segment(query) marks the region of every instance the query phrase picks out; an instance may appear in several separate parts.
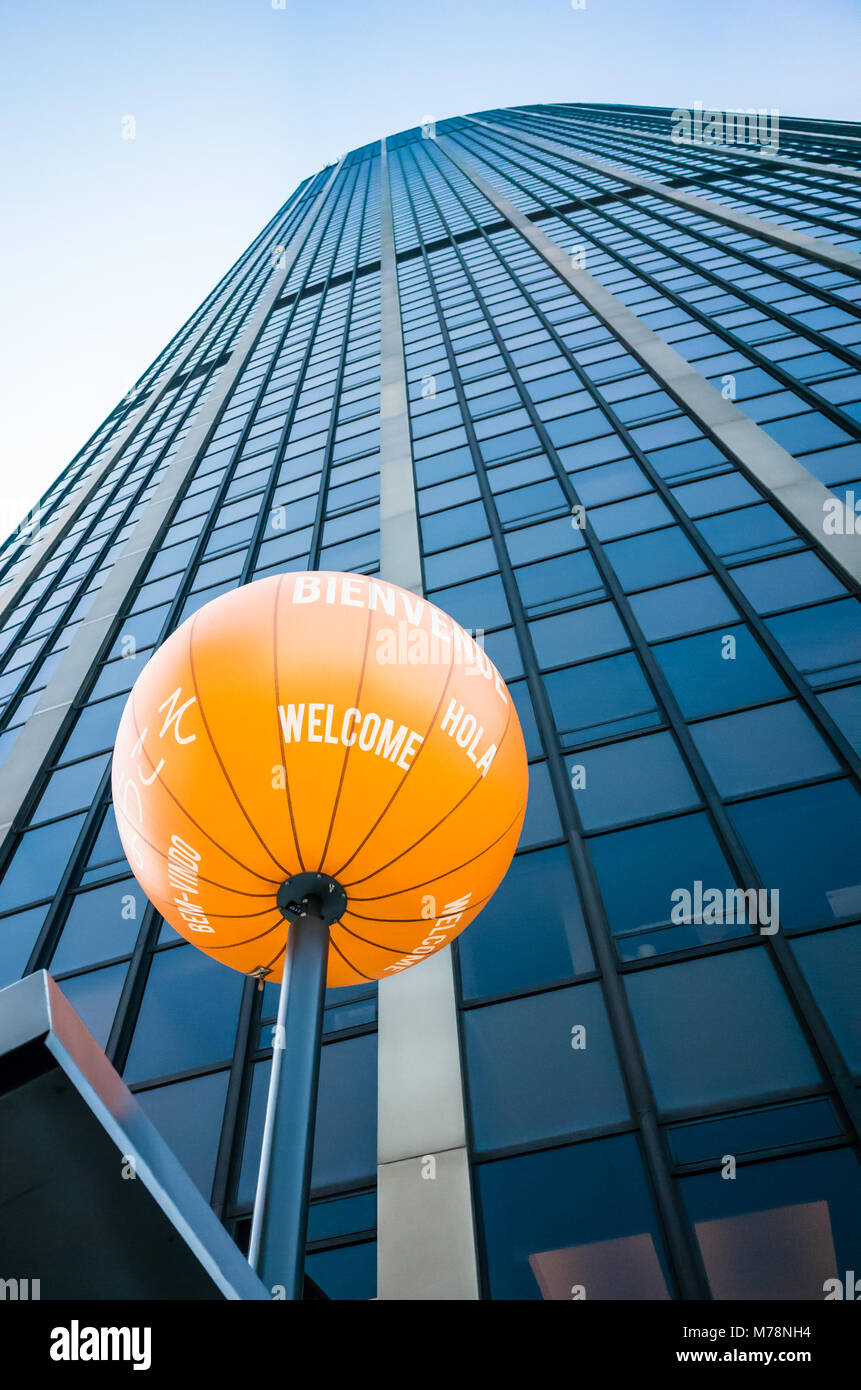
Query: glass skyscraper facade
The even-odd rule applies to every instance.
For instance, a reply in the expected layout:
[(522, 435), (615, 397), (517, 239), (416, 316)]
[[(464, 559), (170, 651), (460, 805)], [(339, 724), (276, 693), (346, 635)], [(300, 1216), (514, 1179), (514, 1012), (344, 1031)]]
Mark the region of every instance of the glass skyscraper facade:
[(276, 996), (183, 943), (145, 900), (121, 851), (110, 802), (110, 752), (124, 702), (140, 668), (167, 634), (210, 598), (260, 577), (306, 568), (363, 572), (422, 592), (476, 635), (510, 684), (530, 755), (530, 802), (519, 850), (500, 892), (453, 948), (401, 977), (327, 995), (307, 1272), (331, 1298), (374, 1298), (386, 1298), (816, 1298), (861, 1263), (857, 996), (861, 916), (861, 623), (857, 601), (861, 520), (861, 127), (783, 118), (778, 147), (759, 139), (757, 124), (692, 118), (685, 140), (670, 109), (555, 104), (494, 111), (424, 125), (351, 152), (299, 187), (0, 550), (0, 854), (0, 986), (47, 967), (236, 1239), (245, 1243), (256, 1178)]

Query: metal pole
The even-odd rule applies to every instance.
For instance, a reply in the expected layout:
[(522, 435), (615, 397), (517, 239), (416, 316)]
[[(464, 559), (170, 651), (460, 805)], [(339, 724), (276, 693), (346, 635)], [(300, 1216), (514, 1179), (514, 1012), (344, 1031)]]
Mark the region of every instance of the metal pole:
[(285, 1299), (300, 1300), (303, 1296), (307, 1212), (310, 1188), (329, 939), (329, 926), (315, 911), (322, 906), (319, 899), (307, 899), (307, 911), (289, 927), (277, 1018), (273, 1036), (273, 1058), (248, 1260), (269, 1290), (283, 1286)]

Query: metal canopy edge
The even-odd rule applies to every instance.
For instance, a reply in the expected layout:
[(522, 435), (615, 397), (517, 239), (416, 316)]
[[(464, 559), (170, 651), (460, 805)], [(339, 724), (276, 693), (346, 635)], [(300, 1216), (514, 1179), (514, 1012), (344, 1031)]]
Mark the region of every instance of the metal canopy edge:
[(51, 976), (41, 970), (0, 991), (0, 1279), (38, 1281), (41, 1298), (115, 1298), (267, 1300), (271, 1297), (201, 1194)]

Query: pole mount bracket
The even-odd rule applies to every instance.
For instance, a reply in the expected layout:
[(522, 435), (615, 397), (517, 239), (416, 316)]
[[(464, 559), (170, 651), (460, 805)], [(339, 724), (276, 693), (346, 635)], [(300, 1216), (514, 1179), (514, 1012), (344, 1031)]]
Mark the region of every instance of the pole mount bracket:
[(310, 918), (317, 918), (329, 926), (339, 921), (347, 906), (347, 895), (339, 883), (327, 874), (314, 872), (303, 872), (291, 876), (279, 888), (276, 901), (282, 916), (289, 922), (294, 923)]

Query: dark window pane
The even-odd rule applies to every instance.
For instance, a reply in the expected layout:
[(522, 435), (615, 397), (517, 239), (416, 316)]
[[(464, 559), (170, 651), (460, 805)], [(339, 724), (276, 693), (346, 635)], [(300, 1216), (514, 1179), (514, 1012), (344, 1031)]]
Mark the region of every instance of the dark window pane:
[(523, 734), (528, 758), (539, 758), (544, 753), (526, 680), (511, 682), (508, 687), (513, 699)]
[(562, 830), (546, 764), (542, 762), (529, 766), (529, 789), (527, 809), (518, 848), (523, 849), (548, 841), (561, 838)]
[(635, 1138), (627, 1135), (480, 1165), (477, 1170), (478, 1196), (485, 1234), (490, 1295), (493, 1299), (571, 1301), (573, 1292), (589, 1300), (664, 1299), (670, 1296), (660, 1237)]
[(496, 574), (485, 578), (462, 584), (454, 588), (447, 588), (428, 593), (427, 598), (470, 631), (506, 625), (512, 621), (500, 579)]
[(729, 813), (751, 851), (764, 883), (779, 891), (781, 923), (790, 927), (829, 925), (842, 918), (861, 915), (861, 804), (849, 782), (839, 781), (733, 805)]
[(580, 551), (529, 565), (515, 570), (515, 579), (527, 615), (538, 615), (577, 599), (582, 600), (605, 595), (605, 591), (595, 563), (586, 551)]
[(815, 685), (837, 678), (861, 673), (861, 609), (855, 600), (820, 605), (768, 620), (768, 625), (797, 668), (808, 676)]
[(670, 1128), (668, 1133), (674, 1158), (680, 1164), (700, 1163), (710, 1160), (720, 1162), (725, 1154), (741, 1155), (793, 1146), (806, 1142), (841, 1136), (842, 1130), (830, 1100), (811, 1100), (796, 1104), (759, 1108), (732, 1116), (695, 1122)]
[(335, 1300), (373, 1300), (376, 1296), (377, 1275), (376, 1242), (369, 1241), (319, 1252), (313, 1252), (306, 1255), (305, 1268), (307, 1273), (329, 1298)]
[(128, 966), (124, 963), (59, 980), (59, 987), (81, 1018), (100, 1047), (104, 1048), (107, 1043)]
[(457, 942), (462, 988), (465, 1000), (528, 988), (593, 969), (593, 960), (567, 852), (563, 847), (517, 856), (497, 892)]
[(474, 1142), (478, 1151), (556, 1137), (628, 1120), (628, 1107), (599, 985), (586, 984), (465, 1011), (463, 1020)]
[(747, 934), (750, 928), (744, 924), (693, 922), (679, 925), (671, 920), (675, 902), (671, 895), (682, 886), (693, 895), (695, 883), (724, 892), (735, 887), (732, 875), (704, 813), (665, 820), (593, 838), (588, 842), (610, 924), (622, 960), (638, 959)]
[(233, 1049), (238, 1007), (244, 977), (189, 945), (156, 953), (153, 959), (124, 1075), (126, 1081), (131, 1082), (201, 1066), (231, 1057)]
[(648, 969), (626, 976), (625, 983), (658, 1104), (665, 1111), (702, 1107), (819, 1083), (820, 1078), (791, 1007), (762, 947)]
[(175, 1084), (137, 1093), (136, 1097), (189, 1175), (208, 1200), (212, 1185), (229, 1075), (228, 1071), (220, 1071)]
[(791, 701), (693, 725), (692, 735), (720, 794), (726, 796), (792, 783), (838, 771), (839, 765), (799, 705)]
[(763, 613), (844, 594), (845, 589), (827, 567), (809, 551), (798, 553), (734, 569), (732, 577), (757, 611)]
[(531, 622), (530, 629), (540, 666), (545, 668), (567, 662), (584, 660), (610, 651), (624, 649), (631, 644), (614, 606), (608, 603), (589, 606)]
[(308, 1241), (312, 1242), (375, 1229), (377, 1221), (377, 1207), (376, 1192), (365, 1192), (347, 1197), (323, 1199), (310, 1203), (308, 1218)]
[(13, 914), (0, 919), (0, 989), (21, 977), (45, 919), (48, 909), (48, 905)]
[(605, 545), (605, 552), (626, 591), (644, 588), (700, 573), (706, 568), (679, 527), (670, 527), (663, 530), (651, 532)]
[(738, 620), (739, 615), (714, 578), (705, 576), (632, 595), (631, 603), (634, 614), (647, 639), (654, 641), (717, 624), (731, 624)]
[[(312, 1190), (336, 1184), (375, 1180), (377, 1158), (377, 1034), (366, 1035), (327, 1044), (322, 1047), (312, 1177)], [(252, 1203), (255, 1193), (269, 1080), (270, 1061), (255, 1063), (241, 1174), (237, 1200), (241, 1203)]]
[(820, 693), (819, 699), (849, 743), (857, 753), (861, 753), (861, 686), (854, 685)]
[(99, 751), (112, 748), (121, 716), (127, 699), (126, 694), (122, 694), (86, 707), (80, 713), (61, 755), (63, 762)]
[(75, 895), (58, 944), (51, 960), (51, 973), (74, 969), (114, 957), (130, 954), (134, 947), (147, 901), (142, 890), (133, 879), (125, 879)]
[(97, 788), (108, 763), (107, 758), (102, 755), (60, 769), (51, 774), (32, 818), (33, 822), (40, 822), (88, 807)]
[(861, 924), (794, 940), (791, 946), (852, 1072), (861, 1072), (861, 1013), (858, 1008), (858, 982), (861, 977)]
[(823, 1300), (829, 1278), (843, 1285), (847, 1271), (861, 1268), (858, 1234), (861, 1229), (861, 1187), (857, 1160), (849, 1148), (746, 1166), (733, 1181), (718, 1181), (712, 1172), (683, 1179), (679, 1186), (699, 1243), (713, 1296), (716, 1300)]
[(45, 826), (25, 834), (13, 854), (0, 885), (0, 910), (4, 911), (39, 899), (51, 897), (57, 887), (84, 820), (83, 815), (77, 815)]
[(556, 725), (564, 744), (573, 745), (659, 723), (655, 701), (636, 657), (631, 653), (605, 660), (590, 662), (550, 674), (544, 678)]
[(655, 652), (685, 717), (689, 719), (746, 706), (757, 701), (786, 695), (788, 690), (746, 627), (736, 626), (655, 647)]
[(582, 786), (579, 779), (573, 783), (575, 800), (585, 829), (592, 829), (695, 805), (699, 798), (670, 734), (662, 733), (620, 742), (580, 752), (568, 767), (583, 767)]

